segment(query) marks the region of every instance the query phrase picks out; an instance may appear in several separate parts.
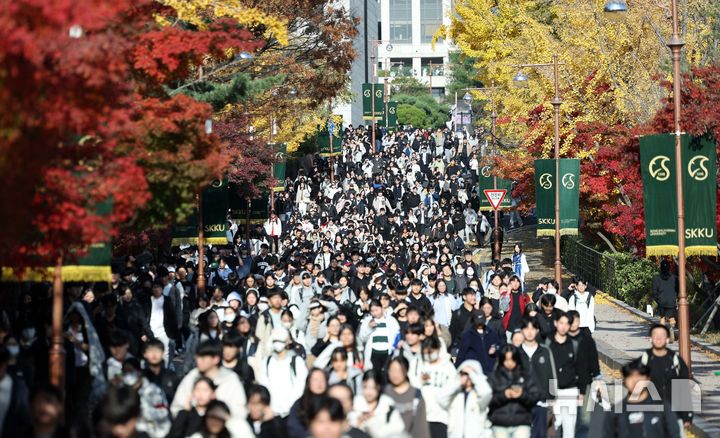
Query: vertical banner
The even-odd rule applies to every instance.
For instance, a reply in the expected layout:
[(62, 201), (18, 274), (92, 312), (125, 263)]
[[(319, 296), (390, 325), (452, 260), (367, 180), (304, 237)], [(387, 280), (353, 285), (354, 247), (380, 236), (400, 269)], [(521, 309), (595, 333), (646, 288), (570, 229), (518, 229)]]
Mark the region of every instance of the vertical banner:
[(228, 243), (226, 231), (227, 231), (227, 215), (229, 207), (229, 196), (228, 183), (227, 179), (219, 179), (212, 182), (211, 186), (203, 190), (202, 199), (202, 212), (204, 239), (204, 244), (213, 244), (220, 245)]
[(381, 126), (387, 126), (389, 130), (394, 130), (397, 126), (397, 102), (389, 101), (388, 104), (387, 125), (384, 115), (381, 121)]
[(272, 191), (285, 191), (284, 182), (286, 174), (286, 170), (287, 156), (286, 158), (287, 146), (285, 143), (276, 143), (272, 144), (274, 155), (273, 172), (273, 176), (277, 182)]
[(555, 213), (554, 209), (555, 201), (555, 161), (552, 159), (536, 159), (534, 163), (535, 171), (536, 215), (538, 219), (537, 232), (538, 237), (555, 235)]
[[(62, 266), (62, 278), (64, 282), (68, 282), (111, 281), (111, 254), (112, 246), (110, 240), (110, 234), (108, 230), (107, 235), (107, 240), (102, 242), (97, 242), (89, 246), (85, 255), (81, 257), (74, 263), (67, 263)], [(95, 207), (96, 214), (104, 216), (110, 215), (114, 209), (112, 199), (97, 203)]]
[(372, 108), (373, 102), (373, 90), (374, 92), (374, 106), (375, 113), (374, 115), (376, 120), (380, 120), (384, 115), (384, 84), (375, 84), (373, 89), (373, 84), (367, 83), (362, 84), (363, 104), (363, 118), (366, 120), (372, 120), (373, 118)]
[(332, 153), (331, 153), (329, 132), (327, 127), (321, 130), (317, 135), (317, 141), (319, 148), (318, 152), (321, 157), (340, 156), (342, 155), (343, 126), (339, 124), (335, 124), (332, 139)]
[(265, 191), (259, 197), (248, 202), (246, 198), (239, 194), (237, 183), (230, 183), (229, 194), (230, 194), (229, 205), (231, 218), (236, 219), (241, 223), (248, 219), (248, 208), (249, 210), (249, 219), (251, 223), (264, 223), (269, 216), (268, 200), (270, 195)]
[[(646, 256), (678, 255), (677, 214), (678, 210), (675, 169), (675, 134), (661, 134), (640, 137), (641, 170), (643, 183), (643, 199), (646, 227)], [(717, 254), (716, 222), (716, 193), (717, 187), (716, 176), (717, 172), (715, 140), (709, 137), (694, 138), (684, 134), (681, 138), (684, 204), (685, 210), (685, 252), (687, 256)]]
[(559, 159), (560, 181), (560, 235), (578, 235), (579, 219), (579, 197), (580, 175), (580, 159)]
[[(494, 210), (488, 199), (483, 194), (484, 190), (489, 189), (494, 189), (493, 173), (493, 165), (480, 165), (479, 184), (478, 190), (480, 201), (480, 211), (492, 211)], [(497, 180), (497, 189), (503, 189), (508, 191), (497, 209), (511, 208), (512, 181), (498, 177)]]
[(171, 244), (172, 246), (187, 245), (196, 245), (197, 243), (198, 232), (197, 209), (194, 210), (187, 218), (184, 222), (174, 224), (172, 231), (172, 239)]
[(684, 190), (686, 255), (690, 256), (699, 255), (717, 256), (716, 211), (717, 172), (716, 141), (712, 137), (706, 136), (694, 138), (683, 134), (682, 140), (683, 178)]
[(643, 184), (643, 202), (645, 218), (646, 236), (646, 256), (678, 255), (677, 218), (677, 204), (676, 187), (674, 174), (675, 166), (675, 139), (673, 134), (644, 136), (640, 138), (640, 152), (641, 172)]

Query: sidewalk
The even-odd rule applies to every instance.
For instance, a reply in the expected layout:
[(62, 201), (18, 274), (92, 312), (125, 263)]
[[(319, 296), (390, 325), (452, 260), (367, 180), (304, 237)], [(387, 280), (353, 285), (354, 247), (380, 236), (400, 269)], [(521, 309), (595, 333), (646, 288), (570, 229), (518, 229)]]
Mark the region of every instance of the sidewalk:
[[(593, 337), (597, 342), (602, 361), (611, 369), (617, 369), (632, 358), (637, 357), (650, 346), (647, 331), (651, 323), (633, 314), (600, 295), (596, 299), (596, 313), (598, 325)], [(702, 410), (696, 417), (696, 427), (693, 431), (702, 436), (716, 437), (720, 436), (720, 376), (715, 376), (714, 372), (720, 370), (720, 357), (693, 347), (692, 352), (694, 378), (699, 382), (702, 392)], [(526, 290), (534, 291), (540, 277), (553, 277), (554, 247), (554, 240), (549, 238), (536, 238), (534, 226), (505, 233), (508, 240), (503, 246), (503, 257), (510, 257), (515, 242), (522, 242), (531, 272), (526, 277)], [(490, 252), (487, 248), (480, 251), (480, 259), (483, 264), (489, 261)], [(572, 274), (563, 269), (563, 279), (569, 278)], [(673, 343), (670, 348), (677, 349), (677, 343)]]

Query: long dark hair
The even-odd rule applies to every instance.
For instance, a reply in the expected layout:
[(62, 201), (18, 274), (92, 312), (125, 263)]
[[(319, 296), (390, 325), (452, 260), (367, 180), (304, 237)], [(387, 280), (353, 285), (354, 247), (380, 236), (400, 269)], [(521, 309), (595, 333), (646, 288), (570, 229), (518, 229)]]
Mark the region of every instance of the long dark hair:
[[(309, 370), (306, 380), (304, 392), (297, 402), (297, 411), (298, 417), (304, 426), (307, 427), (310, 419), (308, 415), (310, 409), (315, 399), (326, 395), (327, 391), (327, 382), (328, 378), (325, 370), (318, 368), (313, 368)], [(323, 394), (315, 394), (310, 391), (310, 381), (315, 373), (321, 373), (326, 382), (326, 388)]]

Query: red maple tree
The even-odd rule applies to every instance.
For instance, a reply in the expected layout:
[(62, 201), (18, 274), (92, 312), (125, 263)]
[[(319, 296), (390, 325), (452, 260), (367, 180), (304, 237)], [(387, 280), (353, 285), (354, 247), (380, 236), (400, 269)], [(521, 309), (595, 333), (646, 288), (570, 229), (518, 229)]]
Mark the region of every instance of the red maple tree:
[[(202, 31), (172, 27), (159, 27), (153, 15), (170, 15), (172, 11), (151, 0), (59, 0), (53, 1), (19, 0), (5, 3), (0, 11), (0, 27), (4, 42), (0, 47), (0, 101), (4, 110), (0, 114), (0, 171), (5, 185), (0, 193), (0, 208), (4, 213), (0, 222), (0, 266), (54, 265), (59, 256), (70, 260), (82, 254), (88, 244), (105, 241), (117, 233), (121, 225), (142, 225), (158, 221), (170, 222), (174, 217), (186, 214), (199, 187), (223, 172), (228, 162), (219, 136), (205, 134), (204, 122), (213, 115), (211, 107), (183, 95), (169, 96), (164, 89), (183, 79), (209, 55), (221, 59), (242, 51), (253, 51), (263, 43), (232, 20), (221, 20)], [(110, 199), (114, 205), (111, 214), (100, 214), (96, 206)]]

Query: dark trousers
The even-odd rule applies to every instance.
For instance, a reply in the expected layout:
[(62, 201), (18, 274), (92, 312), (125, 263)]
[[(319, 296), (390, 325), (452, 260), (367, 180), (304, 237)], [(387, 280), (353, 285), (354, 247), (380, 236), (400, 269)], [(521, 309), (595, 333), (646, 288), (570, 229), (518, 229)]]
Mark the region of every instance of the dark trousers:
[(547, 407), (536, 406), (533, 407), (532, 412), (531, 438), (546, 438), (547, 434), (548, 424), (548, 411)]
[(374, 370), (380, 373), (381, 376), (385, 376), (386, 374), (385, 370), (389, 356), (388, 352), (381, 352), (373, 350), (372, 352), (371, 361)]
[(431, 438), (447, 438), (447, 425), (442, 423), (434, 422), (429, 422), (430, 434)]

